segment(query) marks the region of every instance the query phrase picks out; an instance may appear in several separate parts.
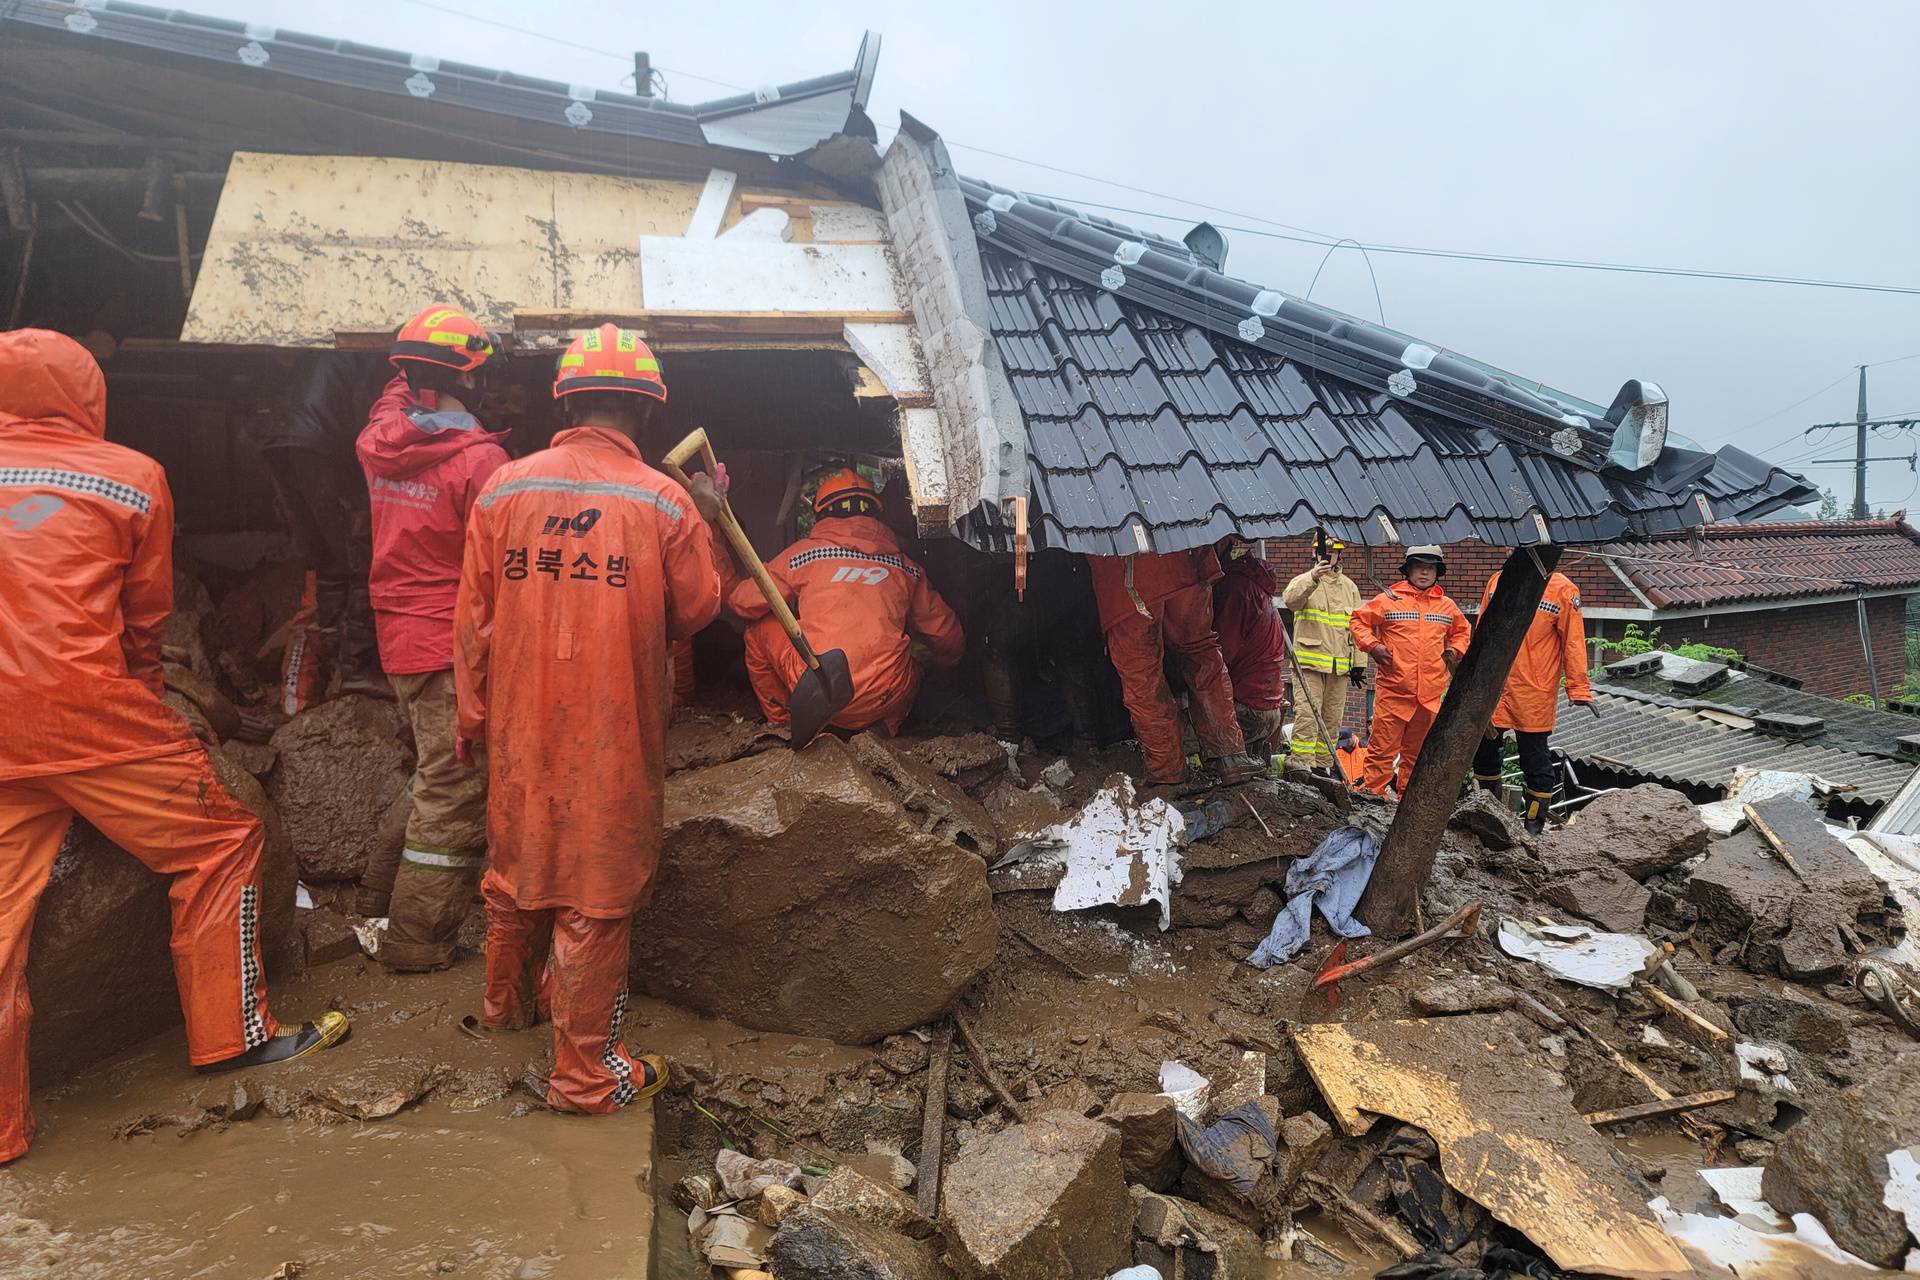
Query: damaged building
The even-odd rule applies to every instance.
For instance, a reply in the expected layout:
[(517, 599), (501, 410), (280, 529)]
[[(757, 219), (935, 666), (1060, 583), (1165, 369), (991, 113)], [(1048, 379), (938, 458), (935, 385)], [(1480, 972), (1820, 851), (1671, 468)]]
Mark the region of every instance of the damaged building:
[[(1897, 1036), (1848, 984), (1861, 956), (1902, 941), (1902, 912), (1818, 818), (1781, 836), (1816, 879), (1789, 872), (1758, 827), (1710, 832), (1690, 797), (1633, 782), (1733, 783), (1638, 765), (1574, 824), (1536, 841), (1487, 800), (1462, 821), (1438, 781), (1387, 815), (1287, 777), (1175, 806), (1134, 795), (1135, 754), (1095, 616), (1085, 560), (1327, 532), (1386, 564), (1411, 544), (1484, 542), (1508, 558), (1493, 612), (1525, 621), (1563, 548), (1618, 548), (1754, 520), (1814, 496), (1806, 482), (1734, 447), (1704, 452), (1669, 436), (1667, 396), (1645, 377), (1593, 402), (1229, 274), (1225, 240), (1204, 225), (1180, 242), (958, 174), (936, 130), (909, 116), (884, 150), (866, 110), (882, 43), (870, 35), (844, 71), (692, 106), (112, 0), (23, 0), (0, 11), (0, 299), (8, 321), (75, 335), (107, 372), (110, 436), (162, 461), (178, 498), (178, 608), (168, 636), (169, 697), (217, 737), (222, 778), (267, 820), (274, 980), (369, 982), (352, 885), (399, 838), (413, 753), (397, 713), (376, 699), (289, 693), (304, 592), (262, 452), (295, 371), (316, 358), (377, 363), (399, 320), (430, 298), (457, 304), (508, 339), (512, 359), (489, 416), (521, 456), (550, 439), (553, 362), (574, 335), (610, 319), (645, 334), (673, 387), (650, 457), (700, 426), (733, 472), (732, 501), (760, 549), (784, 546), (806, 527), (808, 486), (828, 467), (861, 466), (970, 637), (965, 661), (926, 684), (901, 736), (829, 737), (798, 753), (757, 720), (733, 629), (717, 624), (695, 640), (695, 696), (668, 734), (667, 856), (631, 970), (644, 1030), (671, 1045), (677, 1079), (650, 1128), (648, 1266), (698, 1262), (804, 1276), (1260, 1275), (1270, 1250), (1388, 1262), (1441, 1254), (1496, 1276), (1538, 1260), (1613, 1275), (1687, 1274), (1653, 1184), (1712, 1160), (1618, 1157), (1610, 1131), (1684, 1113), (1687, 1135), (1757, 1170), (1819, 1106), (1886, 1108), (1857, 1094)], [(36, 1070), (63, 1079), (172, 1024), (163, 885), (81, 828), (63, 853), (33, 953)], [(502, 1114), (538, 1065), (459, 1024), (473, 971), (355, 989), (403, 1049), (344, 1084), (313, 1073), (269, 1095), (173, 1090), (115, 1129), (139, 1170), (154, 1132), (225, 1130), (260, 1114), (325, 1125), (384, 1121), (415, 1105)], [(1353, 825), (1387, 850), (1423, 838), (1432, 883), (1405, 886), (1422, 928), (1474, 905), (1480, 931), (1327, 999), (1308, 961), (1248, 964), (1287, 903), (1332, 921), (1296, 874)], [(1564, 978), (1562, 951), (1594, 934), (1647, 946), (1604, 982)], [(1767, 1175), (1776, 1206), (1825, 1204), (1812, 1172), (1825, 1148)], [(1478, 643), (1461, 667), (1461, 716), (1497, 693), (1505, 664)], [(1600, 688), (1607, 706), (1673, 708), (1625, 669)], [(1832, 1235), (1855, 1251), (1886, 1245), (1893, 1228), (1866, 1210)], [(341, 1265), (375, 1266), (364, 1243), (302, 1246)], [(427, 1241), (417, 1260), (450, 1272), (481, 1263)], [(1413, 1103), (1410, 1083), (1439, 1070), (1457, 1087)], [(1118, 877), (1083, 876), (1073, 849), (1092, 848)], [(1473, 1088), (1486, 1072), (1511, 1085), (1495, 1109)], [(1643, 967), (1667, 952), (1690, 997)], [(1496, 1153), (1478, 1178), (1459, 1170), (1468, 1146)], [(1910, 769), (1870, 781), (1876, 803), (1895, 795)]]

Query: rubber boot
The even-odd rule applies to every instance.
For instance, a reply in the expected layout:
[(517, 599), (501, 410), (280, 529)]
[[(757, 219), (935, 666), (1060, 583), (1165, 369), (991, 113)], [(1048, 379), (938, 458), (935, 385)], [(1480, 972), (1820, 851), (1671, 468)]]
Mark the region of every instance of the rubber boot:
[(1528, 835), (1537, 836), (1543, 833), (1547, 818), (1548, 810), (1555, 793), (1550, 791), (1543, 792), (1528, 788), (1524, 791), (1525, 803), (1523, 826)]
[(1475, 773), (1473, 777), (1474, 782), (1483, 790), (1493, 795), (1497, 798), (1502, 794), (1503, 786), (1503, 780), (1501, 775), (1486, 775)]
[(296, 1030), (278, 1032), (261, 1045), (233, 1057), (195, 1067), (200, 1074), (211, 1074), (269, 1064), (287, 1062), (335, 1046), (350, 1037), (351, 1029), (346, 1015), (338, 1011), (329, 1011), (316, 1020), (304, 1023)]
[(1243, 751), (1219, 758), (1211, 763), (1224, 784), (1230, 784), (1248, 781), (1265, 776), (1268, 771), (1264, 763)]

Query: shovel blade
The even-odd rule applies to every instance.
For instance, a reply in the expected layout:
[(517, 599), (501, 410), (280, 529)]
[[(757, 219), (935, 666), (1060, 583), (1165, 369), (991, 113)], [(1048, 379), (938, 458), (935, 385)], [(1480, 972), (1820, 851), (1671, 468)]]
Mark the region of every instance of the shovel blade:
[(850, 702), (854, 692), (845, 651), (834, 649), (815, 654), (819, 667), (804, 670), (791, 693), (789, 702), (790, 744), (795, 750), (807, 746)]

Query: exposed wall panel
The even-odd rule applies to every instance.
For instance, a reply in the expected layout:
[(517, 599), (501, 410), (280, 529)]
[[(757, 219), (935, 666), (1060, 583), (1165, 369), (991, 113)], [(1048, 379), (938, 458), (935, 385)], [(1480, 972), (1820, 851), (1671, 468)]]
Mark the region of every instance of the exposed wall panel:
[(863, 244), (792, 244), (778, 240), (726, 236), (704, 242), (650, 234), (639, 241), (645, 308), (652, 310), (830, 312), (901, 311), (905, 306), (884, 246)]
[(646, 234), (680, 234), (701, 196), (701, 183), (538, 171), (515, 168), (351, 157), (318, 157), (236, 153), (232, 162), (182, 337), (195, 342), (292, 347), (331, 346), (336, 332), (390, 330), (428, 301), (447, 301), (466, 308), (492, 327), (509, 328), (515, 309), (637, 311), (641, 306), (638, 244)]

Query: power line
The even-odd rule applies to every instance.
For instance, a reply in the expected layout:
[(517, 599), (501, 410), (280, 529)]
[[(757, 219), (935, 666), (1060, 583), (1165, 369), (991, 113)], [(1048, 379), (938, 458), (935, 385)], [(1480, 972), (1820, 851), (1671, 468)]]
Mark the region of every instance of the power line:
[[(1606, 272), (1783, 285), (1920, 296), (1920, 285), (1899, 285), (1831, 279), (1627, 263), (1612, 263), (1577, 259), (1359, 242), (1355, 244), (1372, 253)], [(1259, 228), (1219, 224), (1221, 230), (1325, 247), (1349, 238), (1332, 238), (1313, 231), (1306, 236), (1284, 234)], [(1109, 211), (1178, 222), (1188, 220), (1182, 216), (1082, 199), (1041, 196)], [(1169, 199), (1182, 199), (1137, 188), (1125, 188)], [(1218, 207), (1185, 200), (1199, 208), (1214, 209)]]
[[(616, 61), (628, 66), (631, 75), (631, 61), (629, 57), (602, 47), (572, 40), (528, 27), (489, 18), (431, 0), (404, 0), (410, 4), (444, 14), (460, 17), (470, 21)], [(668, 67), (656, 65), (655, 69), (679, 77), (711, 84), (738, 92), (747, 92), (744, 86)]]

